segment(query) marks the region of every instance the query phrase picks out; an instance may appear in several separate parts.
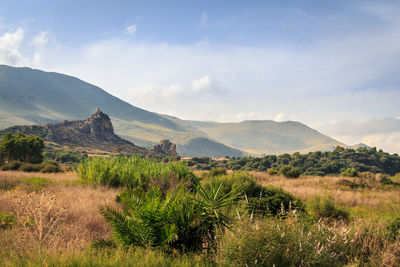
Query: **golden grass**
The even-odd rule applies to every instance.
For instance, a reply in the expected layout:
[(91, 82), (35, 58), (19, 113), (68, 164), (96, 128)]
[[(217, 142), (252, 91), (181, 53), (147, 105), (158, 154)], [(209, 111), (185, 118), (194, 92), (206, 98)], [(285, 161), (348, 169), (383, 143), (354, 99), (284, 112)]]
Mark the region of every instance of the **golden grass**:
[(54, 181), (60, 181), (65, 180), (72, 181), (77, 180), (79, 179), (78, 175), (74, 172), (51, 173), (33, 172), (13, 171), (0, 171), (0, 179), (16, 179), (20, 178), (33, 177), (33, 176), (37, 177), (41, 177), (50, 179)]
[(353, 209), (356, 211), (362, 209), (369, 212), (360, 212), (361, 215), (370, 216), (375, 214), (380, 216), (384, 213), (399, 213), (400, 207), (400, 195), (399, 188), (394, 187), (365, 189), (352, 189), (338, 185), (337, 182), (343, 179), (352, 180), (356, 180), (360, 178), (331, 177), (303, 176), (297, 179), (289, 179), (282, 176), (274, 176), (259, 172), (254, 172), (253, 175), (260, 184), (265, 185), (271, 185), (283, 188), (285, 190), (304, 201), (306, 201), (314, 195), (330, 195), (334, 198), (335, 203)]
[[(50, 250), (62, 251), (86, 249), (93, 241), (103, 238), (108, 239), (111, 234), (111, 230), (108, 224), (98, 211), (100, 206), (107, 205), (115, 205), (115, 198), (119, 191), (118, 190), (100, 186), (94, 186), (75, 184), (55, 183), (47, 186), (44, 189), (36, 191), (27, 191), (22, 188), (18, 187), (12, 190), (0, 191), (0, 210), (12, 214), (17, 217), (17, 223), (13, 229), (8, 233), (9, 237), (4, 236), (0, 236), (0, 246), (17, 251), (24, 251), (29, 250), (34, 247), (40, 247), (44, 246)], [(70, 174), (53, 174), (49, 175), (41, 175), (56, 181), (67, 179), (71, 180), (76, 179), (74, 175)], [(0, 179), (12, 179), (17, 177), (21, 177), (22, 172), (13, 174), (1, 172)]]

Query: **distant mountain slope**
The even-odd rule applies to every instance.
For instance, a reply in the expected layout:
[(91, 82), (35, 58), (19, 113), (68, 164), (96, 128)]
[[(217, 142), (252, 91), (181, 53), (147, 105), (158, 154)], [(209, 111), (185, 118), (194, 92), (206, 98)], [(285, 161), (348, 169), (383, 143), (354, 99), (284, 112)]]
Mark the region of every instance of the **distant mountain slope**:
[[(65, 120), (81, 120), (89, 117), (96, 107), (100, 107), (105, 113), (109, 114), (117, 134), (131, 141), (140, 146), (151, 146), (163, 139), (169, 139), (183, 149), (186, 143), (192, 139), (202, 136), (196, 129), (190, 128), (180, 120), (171, 120), (164, 116), (138, 108), (111, 95), (100, 88), (73, 77), (62, 74), (42, 71), (29, 68), (18, 68), (0, 65), (0, 129), (15, 125), (23, 125), (49, 123), (54, 123)], [(228, 152), (230, 147), (219, 144)], [(203, 150), (206, 156), (211, 154)], [(184, 151), (191, 151), (190, 148)]]
[(246, 121), (239, 123), (227, 123), (192, 121), (185, 121), (171, 116), (154, 113), (138, 108), (111, 95), (100, 88), (73, 77), (67, 75), (25, 68), (18, 68), (0, 65), (0, 129), (15, 125), (28, 125), (46, 123), (54, 123), (66, 120), (81, 120), (89, 117), (96, 107), (100, 107), (111, 118), (116, 134), (140, 146), (150, 147), (163, 139), (168, 139), (177, 145), (179, 154), (187, 156), (213, 156), (218, 157), (225, 156), (236, 157), (248, 154), (258, 155), (263, 154), (273, 154), (298, 151), (303, 152), (332, 149), (337, 145), (344, 145), (339, 142), (322, 134), (298, 122)]
[(330, 150), (339, 145), (343, 144), (301, 123), (290, 121), (285, 122), (265, 121), (244, 121), (239, 123), (219, 123), (221, 124), (191, 122), (191, 125), (198, 125), (198, 129), (211, 138), (223, 143), (251, 154), (275, 154), (295, 152), (307, 152), (319, 150)]

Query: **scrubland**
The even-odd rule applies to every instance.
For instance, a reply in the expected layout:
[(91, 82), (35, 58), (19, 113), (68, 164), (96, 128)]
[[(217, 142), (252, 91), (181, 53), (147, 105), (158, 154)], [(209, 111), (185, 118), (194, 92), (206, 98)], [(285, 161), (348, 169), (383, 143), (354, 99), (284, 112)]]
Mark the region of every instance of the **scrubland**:
[[(91, 165), (81, 165), (80, 173), (69, 172), (52, 174), (0, 171), (0, 262), (2, 266), (211, 266), (219, 265), (232, 266), (400, 266), (400, 188), (396, 185), (381, 185), (379, 177), (357, 178), (302, 176), (297, 179), (289, 179), (282, 176), (273, 176), (263, 172), (244, 173), (238, 172), (228, 174), (216, 173), (214, 177), (207, 172), (192, 172), (183, 165), (154, 166), (154, 162), (144, 163), (141, 169), (129, 167), (129, 162), (121, 160), (121, 168), (114, 169), (103, 162), (95, 162)], [(198, 249), (189, 249), (177, 246), (180, 232), (176, 232), (178, 236), (162, 245), (156, 242), (123, 244), (115, 237), (116, 227), (98, 211), (107, 207), (126, 215), (126, 202), (116, 202), (116, 196), (122, 197), (127, 187), (139, 187), (146, 192), (157, 186), (163, 193), (175, 190), (179, 181), (193, 179), (192, 175), (199, 177), (205, 190), (212, 190), (214, 180), (221, 180), (220, 194), (240, 191), (233, 205), (217, 210), (231, 219), (224, 229), (216, 228), (212, 239), (206, 237)], [(264, 209), (256, 206), (263, 203), (272, 206), (272, 202), (280, 206), (279, 210)], [(133, 182), (124, 178), (133, 176), (142, 178)], [(171, 203), (165, 202), (165, 196), (161, 193), (159, 203)], [(289, 206), (282, 205), (291, 194)], [(104, 246), (95, 246), (99, 240), (103, 240)], [(162, 204), (154, 213), (162, 211)], [(164, 177), (169, 177), (173, 182), (168, 182)], [(270, 186), (284, 189), (277, 191)], [(95, 171), (91, 166), (97, 166)], [(155, 203), (151, 201), (142, 203)]]

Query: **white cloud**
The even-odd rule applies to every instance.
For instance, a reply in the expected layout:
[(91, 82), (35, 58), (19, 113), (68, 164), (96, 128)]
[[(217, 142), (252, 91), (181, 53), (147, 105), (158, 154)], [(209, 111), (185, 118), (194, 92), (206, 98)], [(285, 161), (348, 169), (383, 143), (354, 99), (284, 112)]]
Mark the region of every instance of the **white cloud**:
[(0, 63), (9, 65), (18, 66), (22, 65), (24, 61), (23, 62), (23, 57), (20, 51), (20, 45), (24, 38), (24, 32), (22, 28), (19, 28), (13, 32), (8, 32), (0, 37)]
[(47, 31), (43, 31), (38, 34), (38, 35), (34, 37), (33, 41), (33, 45), (38, 48), (42, 48), (49, 42), (48, 33)]
[(288, 119), (288, 117), (283, 113), (279, 113), (274, 117), (274, 121), (280, 122), (287, 121)]
[(196, 79), (192, 81), (191, 86), (192, 90), (196, 92), (209, 89), (213, 87), (214, 86), (214, 82), (212, 80), (209, 75), (207, 75), (200, 78)]
[(128, 25), (130, 26), (126, 27), (126, 32), (131, 35), (134, 35), (136, 33), (137, 27), (135, 24), (131, 24), (133, 25)]
[(33, 38), (32, 45), (34, 46), (35, 50), (33, 57), (32, 62), (34, 66), (39, 67), (41, 66), (42, 58), (43, 60), (43, 55), (45, 52), (46, 45), (49, 43), (49, 35), (48, 31), (43, 31), (41, 32)]

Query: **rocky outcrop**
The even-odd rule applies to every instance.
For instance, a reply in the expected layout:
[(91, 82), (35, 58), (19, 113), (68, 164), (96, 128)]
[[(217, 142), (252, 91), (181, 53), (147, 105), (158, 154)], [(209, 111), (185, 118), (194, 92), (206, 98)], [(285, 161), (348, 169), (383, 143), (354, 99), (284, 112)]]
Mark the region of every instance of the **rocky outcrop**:
[(149, 149), (150, 154), (160, 155), (164, 155), (175, 156), (177, 155), (176, 149), (176, 145), (166, 139), (162, 140), (161, 140), (159, 144), (156, 145)]
[(52, 124), (29, 126), (14, 126), (1, 132), (22, 132), (28, 134), (35, 134), (45, 139), (45, 141), (57, 143), (56, 144), (82, 147), (115, 153), (123, 153), (130, 154), (134, 153), (139, 154), (158, 156), (168, 155), (173, 156), (177, 155), (176, 150), (176, 145), (167, 140), (163, 140), (152, 148), (148, 149), (137, 146), (131, 142), (121, 138), (114, 133), (114, 130), (109, 116), (102, 112), (97, 108), (96, 112), (91, 117), (86, 120), (69, 121), (65, 121), (56, 124)]

